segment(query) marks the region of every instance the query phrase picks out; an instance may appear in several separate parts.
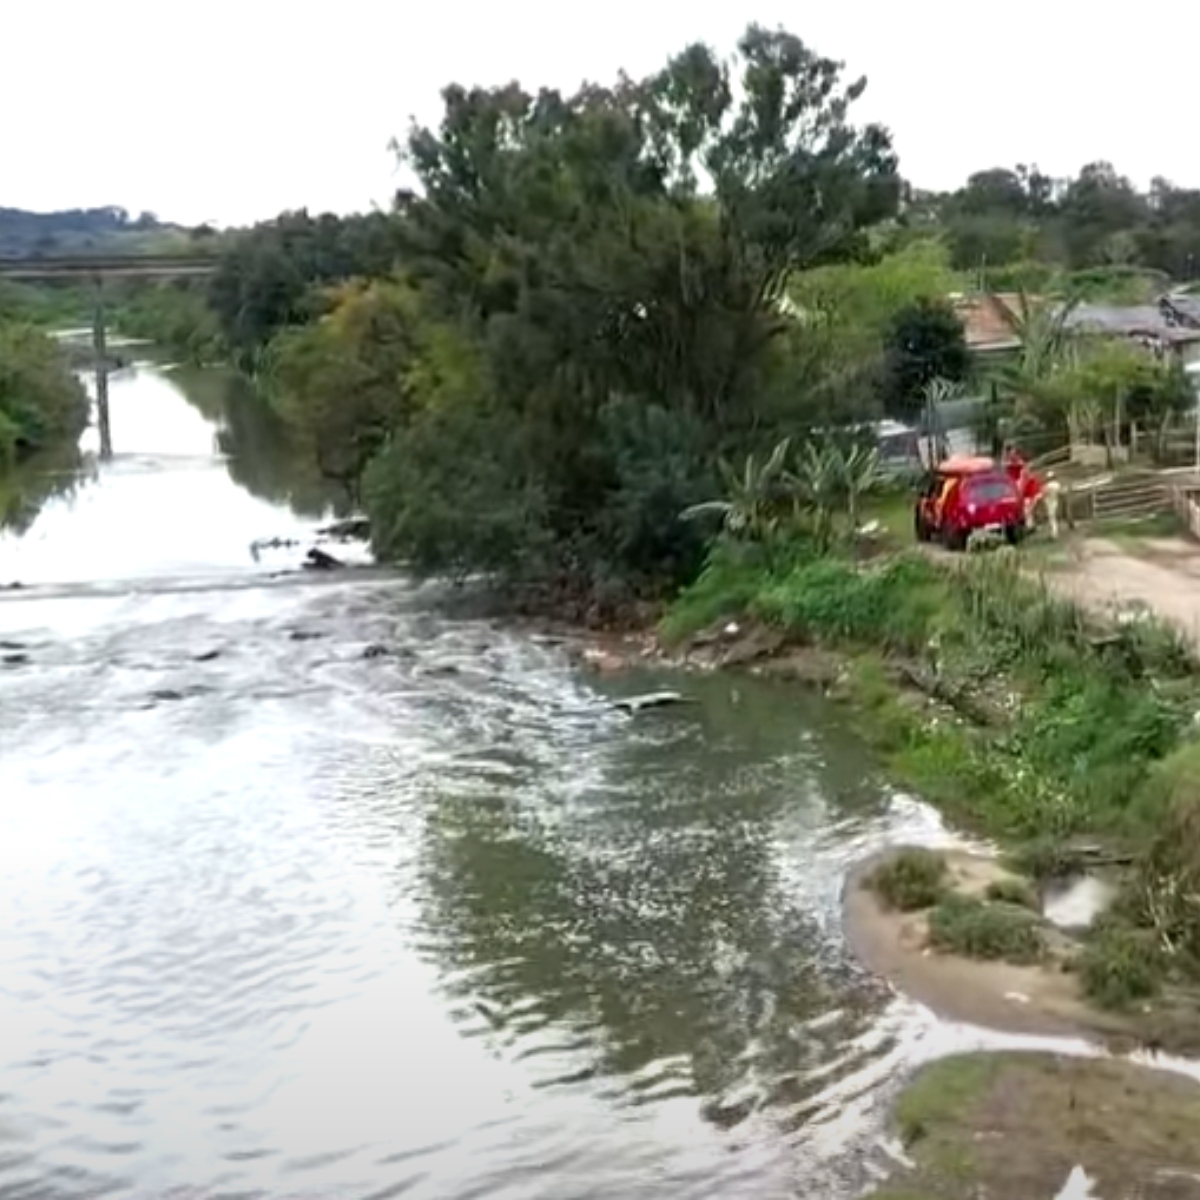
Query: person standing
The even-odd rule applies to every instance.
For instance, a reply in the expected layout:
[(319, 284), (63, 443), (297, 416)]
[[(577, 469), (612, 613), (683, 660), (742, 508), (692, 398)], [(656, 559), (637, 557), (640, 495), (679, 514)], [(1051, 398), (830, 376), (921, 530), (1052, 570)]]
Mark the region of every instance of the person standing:
[(1046, 515), (1048, 529), (1052, 539), (1057, 539), (1059, 534), (1059, 520), (1061, 501), (1061, 484), (1052, 471), (1047, 473), (1046, 481), (1041, 496)]
[(1015, 445), (1010, 444), (1005, 451), (1004, 468), (1007, 473), (1019, 490), (1022, 488), (1022, 482), (1027, 469), (1027, 463)]

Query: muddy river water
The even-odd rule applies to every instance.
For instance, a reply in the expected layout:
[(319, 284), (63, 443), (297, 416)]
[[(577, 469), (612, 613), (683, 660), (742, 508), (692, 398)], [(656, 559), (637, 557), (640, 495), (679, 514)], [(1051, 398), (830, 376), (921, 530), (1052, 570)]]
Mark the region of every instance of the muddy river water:
[[(832, 710), (788, 687), (743, 678), (640, 676), (603, 684), (576, 671), (566, 647), (503, 624), (445, 614), (435, 589), (374, 568), (307, 573), (298, 562), (330, 499), (289, 460), (256, 398), (234, 378), (142, 364), (111, 380), (115, 459), (97, 467), (85, 434), (83, 471), (42, 474), (0, 538), (0, 1197), (415, 1197), (424, 1200), (668, 1200), (854, 1196), (881, 1162), (881, 1116), (907, 1065), (983, 1035), (946, 1026), (865, 976), (847, 952), (838, 923), (838, 892), (848, 862), (892, 840), (940, 836), (930, 810), (890, 788)], [(697, 703), (630, 716), (611, 706), (619, 694), (676, 686)], [(300, 542), (251, 553), (256, 538)]]

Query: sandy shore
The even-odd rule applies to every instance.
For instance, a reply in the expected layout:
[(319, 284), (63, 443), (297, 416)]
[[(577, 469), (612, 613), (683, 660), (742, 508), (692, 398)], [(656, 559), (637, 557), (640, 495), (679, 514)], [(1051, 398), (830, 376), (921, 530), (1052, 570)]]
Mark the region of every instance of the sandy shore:
[[(897, 847), (863, 861), (848, 874), (843, 893), (844, 928), (851, 947), (868, 968), (896, 988), (947, 1019), (1013, 1033), (1053, 1036), (1089, 1036), (1117, 1042), (1136, 1041), (1136, 1024), (1130, 1019), (1101, 1012), (1084, 1001), (1077, 977), (1063, 970), (1060, 963), (1020, 966), (1004, 962), (983, 961), (932, 951), (927, 948), (928, 925), (924, 914), (889, 911), (864, 883), (872, 871), (901, 849)], [(989, 882), (1006, 874), (993, 860), (953, 850), (945, 854), (955, 889), (966, 894), (981, 893)]]
[(908, 1161), (868, 1200), (961, 1200), (965, 1197), (986, 1197), (990, 1200), (1065, 1200), (1139, 1198), (1146, 1200), (1196, 1200), (1200, 1195), (1200, 1084), (1184, 1077), (1119, 1060), (1079, 1058), (1024, 1052), (956, 1055), (925, 1067), (898, 1098), (894, 1118)]

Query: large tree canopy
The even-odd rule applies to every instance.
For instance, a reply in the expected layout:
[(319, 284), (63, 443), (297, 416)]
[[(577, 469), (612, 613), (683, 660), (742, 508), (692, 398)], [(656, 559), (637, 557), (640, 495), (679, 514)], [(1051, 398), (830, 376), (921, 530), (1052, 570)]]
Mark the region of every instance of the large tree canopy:
[[(439, 128), (413, 128), (400, 152), (418, 185), (398, 198), (403, 261), (423, 299), (427, 318), (452, 327), (476, 349), (478, 386), (469, 395), (433, 391), (397, 431), (374, 472), (377, 523), (385, 549), (403, 555), (420, 543), (425, 561), (436, 567), (436, 545), (416, 534), (435, 475), (483, 474), (485, 463), (464, 464), (459, 438), (478, 456), (503, 455), (510, 491), (537, 500), (535, 510), (460, 508), (463, 524), (509, 510), (528, 540), (509, 541), (530, 570), (548, 566), (518, 552), (527, 543), (561, 570), (593, 576), (651, 576), (666, 564), (683, 570), (694, 534), (673, 517), (705, 488), (717, 453), (753, 438), (776, 355), (771, 346), (790, 327), (780, 303), (792, 272), (857, 253), (862, 229), (895, 211), (899, 190), (895, 159), (884, 130), (851, 125), (848, 113), (864, 82), (842, 83), (840, 65), (816, 55), (793, 35), (750, 27), (729, 63), (702, 46), (691, 46), (651, 77), (576, 92), (448, 88)], [(436, 515), (448, 561), (474, 539)], [(793, 407), (800, 417), (806, 397), (795, 395)]]

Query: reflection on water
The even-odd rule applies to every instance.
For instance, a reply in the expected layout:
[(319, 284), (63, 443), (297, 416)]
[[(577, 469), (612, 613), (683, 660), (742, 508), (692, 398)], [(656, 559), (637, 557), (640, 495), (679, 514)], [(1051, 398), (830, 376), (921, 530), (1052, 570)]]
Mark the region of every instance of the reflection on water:
[(341, 516), (350, 512), (349, 499), (342, 486), (322, 478), (314, 466), (291, 446), (287, 431), (249, 379), (233, 371), (181, 366), (171, 371), (170, 380), (217, 429), (217, 446), (228, 459), (229, 476), (253, 495), (286, 508), (303, 517), (320, 518), (331, 512)]
[(55, 498), (67, 500), (94, 475), (94, 465), (85, 459), (78, 446), (71, 445), (47, 450), (19, 464), (0, 476), (0, 534), (6, 530), (18, 537), (26, 533), (35, 521), (45, 503)]
[(288, 541), (311, 534), (315, 520), (347, 511), (343, 493), (320, 479), (295, 453), (273, 414), (247, 381), (230, 371), (166, 370), (148, 361), (112, 374), (108, 387), (115, 454), (112, 462), (98, 463), (98, 433), (94, 425), (85, 431), (79, 449), (31, 462), (4, 483), (4, 520), (0, 527), (0, 584), (132, 580), (148, 574), (185, 576), (243, 568), (249, 543), (260, 534)]

